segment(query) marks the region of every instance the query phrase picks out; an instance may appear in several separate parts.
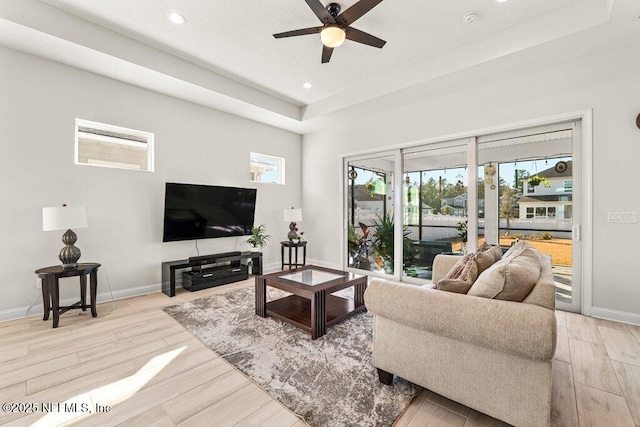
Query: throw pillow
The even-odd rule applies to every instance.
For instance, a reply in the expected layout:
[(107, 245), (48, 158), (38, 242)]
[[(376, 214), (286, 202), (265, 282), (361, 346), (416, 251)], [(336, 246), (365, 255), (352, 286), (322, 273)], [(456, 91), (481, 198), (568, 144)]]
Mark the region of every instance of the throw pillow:
[(478, 276), (478, 267), (472, 253), (461, 258), (444, 277), (436, 283), (436, 289), (451, 292), (466, 294), (471, 287)]
[(456, 278), (460, 277), (461, 273), (468, 261), (472, 254), (468, 254), (459, 258), (452, 268), (451, 268), (443, 278), (449, 279)]
[(499, 246), (490, 246), (487, 242), (483, 242), (482, 246), (478, 249), (474, 255), (474, 257), (478, 265), (478, 274), (480, 274), (496, 262), (502, 258), (502, 252)]
[(480, 275), (468, 292), (469, 295), (481, 297), (520, 302), (526, 298), (537, 282), (540, 276), (541, 267), (540, 254), (534, 247), (524, 242), (518, 242), (517, 248), (514, 247), (509, 255), (491, 266)]

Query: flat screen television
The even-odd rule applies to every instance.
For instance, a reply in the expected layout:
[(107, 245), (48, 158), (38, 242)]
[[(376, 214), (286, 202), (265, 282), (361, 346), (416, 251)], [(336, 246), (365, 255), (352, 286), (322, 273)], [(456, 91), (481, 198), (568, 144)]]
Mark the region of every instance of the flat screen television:
[(163, 242), (210, 238), (228, 237), (250, 235), (254, 220), (256, 197), (256, 189), (174, 183), (166, 183), (165, 198)]

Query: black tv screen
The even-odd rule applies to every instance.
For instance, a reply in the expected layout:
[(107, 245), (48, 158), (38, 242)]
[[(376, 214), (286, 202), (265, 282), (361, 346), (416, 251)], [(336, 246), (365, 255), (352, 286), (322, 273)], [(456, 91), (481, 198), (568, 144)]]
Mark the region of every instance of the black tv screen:
[(172, 183), (166, 183), (163, 242), (197, 239), (226, 237), (250, 235), (254, 220), (256, 197), (256, 189), (215, 186)]

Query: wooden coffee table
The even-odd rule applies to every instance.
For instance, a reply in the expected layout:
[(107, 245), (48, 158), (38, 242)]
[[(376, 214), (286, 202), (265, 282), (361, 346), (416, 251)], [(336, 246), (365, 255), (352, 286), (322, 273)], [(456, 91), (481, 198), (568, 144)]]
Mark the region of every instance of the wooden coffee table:
[[(272, 316), (311, 333), (312, 340), (325, 335), (327, 326), (337, 323), (356, 313), (367, 311), (364, 302), (364, 295), (367, 285), (367, 276), (314, 266), (307, 266), (298, 269), (257, 276), (255, 282), (256, 314), (263, 317)], [(266, 302), (266, 291), (267, 285), (293, 294), (270, 302)], [(354, 300), (347, 299), (331, 294), (337, 291), (354, 286)]]

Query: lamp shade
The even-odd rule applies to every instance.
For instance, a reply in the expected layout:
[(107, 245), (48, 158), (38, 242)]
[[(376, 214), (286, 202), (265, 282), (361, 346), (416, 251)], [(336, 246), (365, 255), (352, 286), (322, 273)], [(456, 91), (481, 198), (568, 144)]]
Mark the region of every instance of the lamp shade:
[(62, 230), (84, 228), (88, 227), (86, 211), (84, 206), (63, 206), (59, 207), (43, 207), (43, 231)]
[(292, 208), (290, 209), (285, 209), (284, 212), (284, 221), (287, 222), (297, 222), (302, 221), (302, 215), (300, 207), (296, 209)]

